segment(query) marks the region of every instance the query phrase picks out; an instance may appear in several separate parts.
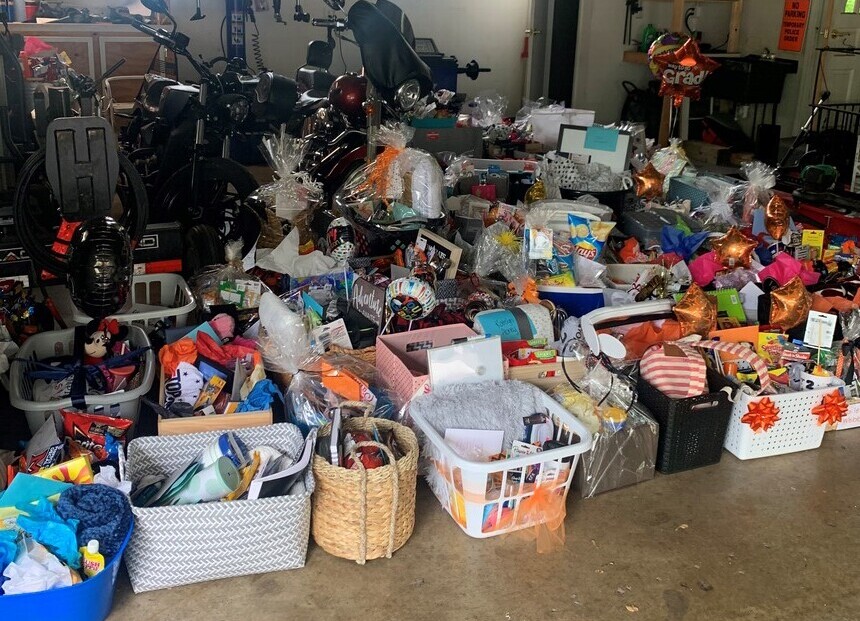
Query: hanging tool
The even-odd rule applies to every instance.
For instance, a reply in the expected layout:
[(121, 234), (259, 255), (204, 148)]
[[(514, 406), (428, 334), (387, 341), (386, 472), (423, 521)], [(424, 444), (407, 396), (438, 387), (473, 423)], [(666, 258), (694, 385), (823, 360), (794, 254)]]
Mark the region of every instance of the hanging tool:
[(190, 19), (190, 21), (196, 21), (204, 19), (206, 17), (201, 11), (201, 4), (200, 0), (196, 0), (196, 10), (194, 14)]
[(295, 4), (294, 21), (301, 22), (309, 23), (311, 19), (311, 15), (309, 13), (305, 12), (298, 0), (297, 0)]

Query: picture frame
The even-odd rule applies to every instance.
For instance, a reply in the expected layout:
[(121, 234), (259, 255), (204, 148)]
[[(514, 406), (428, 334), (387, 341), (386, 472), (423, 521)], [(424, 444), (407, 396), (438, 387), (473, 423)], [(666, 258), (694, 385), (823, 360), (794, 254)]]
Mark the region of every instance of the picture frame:
[(441, 255), (445, 259), (450, 260), (450, 264), (444, 274), (444, 279), (452, 279), (456, 278), (457, 271), (462, 255), (462, 249), (457, 246), (453, 243), (437, 235), (426, 229), (422, 228), (419, 231), (415, 242), (416, 246), (427, 254), (428, 260), (432, 260), (435, 256)]

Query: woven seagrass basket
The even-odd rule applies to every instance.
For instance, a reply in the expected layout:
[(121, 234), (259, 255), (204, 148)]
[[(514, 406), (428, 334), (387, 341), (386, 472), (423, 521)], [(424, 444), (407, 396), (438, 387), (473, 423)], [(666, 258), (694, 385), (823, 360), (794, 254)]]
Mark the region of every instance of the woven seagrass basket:
[[(347, 431), (370, 431), (374, 426), (380, 431), (392, 430), (403, 456), (395, 461), (388, 447), (374, 442), (359, 442), (355, 447), (374, 446), (381, 448), (388, 456), (390, 464), (369, 470), (364, 469), (359, 459), (353, 456), (360, 469), (348, 469), (333, 465), (319, 455), (313, 455), (313, 470), (316, 481), (316, 489), (313, 497), (312, 528), (313, 538), (319, 546), (332, 555), (364, 564), (366, 560), (384, 557), (391, 558), (392, 554), (406, 543), (414, 529), (417, 467), (419, 447), (414, 431), (390, 420), (362, 417), (343, 419), (343, 429)], [(323, 437), (331, 427), (325, 426), (319, 433)], [(341, 407), (350, 407), (351, 403), (345, 403)]]

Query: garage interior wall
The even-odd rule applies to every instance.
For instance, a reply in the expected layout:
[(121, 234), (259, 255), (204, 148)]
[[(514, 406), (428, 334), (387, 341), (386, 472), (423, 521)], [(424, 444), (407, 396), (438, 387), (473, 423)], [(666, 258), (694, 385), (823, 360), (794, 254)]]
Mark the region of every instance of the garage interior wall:
[[(625, 8), (625, 2), (608, 2), (604, 0), (582, 0), (579, 25), (573, 102), (575, 107), (596, 110), (598, 122), (608, 123), (617, 120), (626, 96), (620, 82), (628, 80), (643, 88), (651, 76), (647, 67), (622, 62)], [(782, 58), (800, 59), (802, 54), (777, 51), (784, 0), (748, 0), (744, 5), (741, 27), (740, 50), (742, 54), (760, 54), (766, 47)], [(689, 6), (699, 6), (701, 13), (697, 27), (703, 31), (703, 41), (718, 46), (727, 38), (731, 4), (718, 2), (700, 3), (690, 2)], [(810, 94), (803, 90), (798, 75), (788, 75), (786, 82), (777, 122), (782, 125), (782, 136), (796, 135), (797, 101), (807, 104)], [(664, 28), (671, 24), (672, 3), (644, 0), (644, 11), (634, 18), (633, 38), (639, 40), (645, 26), (650, 23), (659, 28)], [(815, 54), (814, 27), (807, 35), (804, 45), (804, 54)]]
[[(515, 112), (519, 108), (524, 78), (524, 61), (521, 56), (530, 3), (526, 0), (431, 0), (397, 0), (397, 4), (409, 16), (417, 37), (433, 38), (440, 52), (457, 57), (462, 65), (475, 58), (482, 66), (492, 68), (492, 73), (481, 74), (475, 83), (464, 77), (460, 79), (460, 89), (472, 95), (485, 91), (496, 91), (508, 97), (510, 111)], [(269, 10), (257, 12), (261, 49), (268, 69), (293, 77), (297, 68), (304, 64), (307, 45), (312, 39), (325, 39), (326, 30), (292, 20), (294, 2), (283, 0), (282, 14), (286, 24), (278, 24), (272, 19), (271, 0)], [(171, 0), (171, 10), (179, 23), (179, 30), (191, 36), (191, 52), (210, 58), (221, 55), (221, 48), (216, 33), (225, 14), (224, 0), (203, 0), (204, 21), (188, 21), (194, 12), (194, 0)], [(360, 69), (360, 59), (357, 47), (347, 42), (342, 47), (348, 70)], [(315, 18), (325, 17), (328, 10), (321, 0), (305, 0), (300, 4)], [(344, 65), (338, 48), (331, 71), (336, 74), (342, 73)], [(247, 58), (252, 63), (251, 34), (254, 30), (252, 24), (247, 24)], [(182, 79), (191, 79), (193, 75), (187, 66), (182, 69)]]

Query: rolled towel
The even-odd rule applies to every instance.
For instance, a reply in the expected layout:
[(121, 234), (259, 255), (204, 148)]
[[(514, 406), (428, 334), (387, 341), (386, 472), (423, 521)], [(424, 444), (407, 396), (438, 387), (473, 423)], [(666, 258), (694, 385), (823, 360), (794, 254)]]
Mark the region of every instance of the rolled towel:
[(86, 546), (89, 540), (99, 540), (99, 550), (109, 562), (118, 552), (131, 526), (132, 514), (128, 499), (122, 492), (102, 484), (74, 486), (64, 491), (60, 496), (57, 506), (57, 513), (65, 519), (74, 519), (79, 521), (78, 542), (81, 547)]

